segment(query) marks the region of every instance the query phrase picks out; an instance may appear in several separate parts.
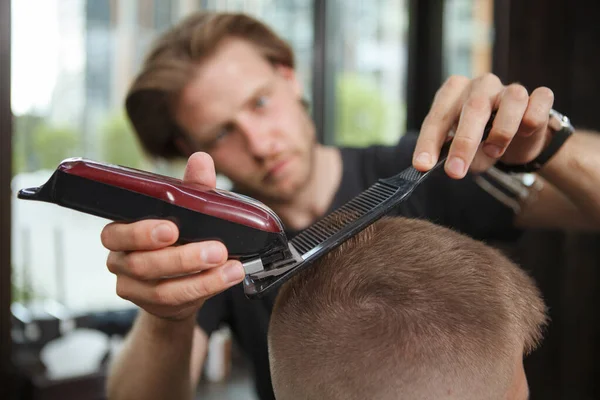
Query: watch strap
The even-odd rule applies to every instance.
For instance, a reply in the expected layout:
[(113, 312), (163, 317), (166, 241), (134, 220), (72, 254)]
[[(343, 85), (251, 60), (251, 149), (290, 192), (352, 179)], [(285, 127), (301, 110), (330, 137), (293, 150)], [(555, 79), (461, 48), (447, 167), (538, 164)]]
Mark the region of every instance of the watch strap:
[(545, 165), (558, 151), (572, 134), (574, 130), (573, 126), (570, 123), (568, 118), (553, 110), (550, 112), (550, 120), (549, 127), (552, 132), (550, 141), (544, 150), (533, 160), (527, 163), (515, 165), (509, 164), (499, 161), (494, 166), (501, 171), (513, 173), (529, 173), (537, 171)]

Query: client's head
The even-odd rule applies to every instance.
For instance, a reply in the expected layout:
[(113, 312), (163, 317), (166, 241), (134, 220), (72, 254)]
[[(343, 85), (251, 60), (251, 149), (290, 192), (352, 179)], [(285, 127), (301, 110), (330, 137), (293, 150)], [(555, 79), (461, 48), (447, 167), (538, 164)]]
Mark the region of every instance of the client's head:
[(492, 248), (458, 233), (421, 220), (387, 218), (379, 221), (329, 254), (285, 284), (278, 295), (272, 316), (269, 332), (269, 349), (274, 390), (279, 400), (308, 399), (527, 399), (528, 391), (522, 361), (523, 355), (537, 346), (546, 318), (544, 304), (534, 283), (522, 270)]

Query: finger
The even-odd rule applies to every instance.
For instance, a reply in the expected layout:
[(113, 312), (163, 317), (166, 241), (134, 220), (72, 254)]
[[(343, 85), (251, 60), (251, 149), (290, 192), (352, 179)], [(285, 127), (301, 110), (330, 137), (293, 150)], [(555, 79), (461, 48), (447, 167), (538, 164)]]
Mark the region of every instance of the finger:
[(185, 170), (183, 181), (189, 183), (194, 183), (204, 185), (212, 188), (216, 188), (216, 176), (213, 159), (206, 153), (200, 152), (196, 152), (189, 157)]
[(236, 260), (230, 260), (221, 266), (189, 276), (153, 281), (140, 281), (124, 275), (119, 276), (117, 280), (117, 295), (136, 304), (149, 304), (157, 306), (179, 307), (188, 305), (193, 302), (213, 296), (242, 281), (244, 277), (244, 271), (240, 262)]
[(469, 171), (476, 173), (480, 173), (486, 171), (497, 162), (497, 159), (489, 157), (483, 152), (477, 152), (470, 166)]
[(173, 244), (177, 239), (179, 234), (177, 227), (173, 222), (166, 220), (144, 220), (132, 223), (111, 223), (104, 227), (101, 233), (101, 241), (104, 247), (112, 251), (123, 251), (152, 250), (161, 248)]
[(503, 86), (498, 78), (494, 75), (488, 74), (480, 79), (474, 84), (472, 89), (463, 106), (455, 136), (449, 150), (448, 158), (445, 164), (445, 171), (452, 178), (459, 179), (464, 177), (480, 145), (484, 130), (490, 118), (493, 106), (497, 101), (498, 96), (503, 91)]
[(413, 161), (414, 167), (421, 171), (429, 170), (437, 161), (440, 150), (457, 118), (459, 111), (460, 100), (469, 84), (470, 80), (468, 78), (460, 76), (451, 76), (442, 86), (436, 94), (430, 111), (424, 120), (419, 135), (415, 149)]
[(529, 99), (528, 105), (524, 114), (519, 131), (520, 134), (524, 136), (529, 136), (538, 131), (545, 131), (547, 127), (549, 118), (549, 114), (554, 102), (554, 94), (549, 88), (541, 87), (533, 91)]
[(545, 134), (537, 133), (529, 136), (516, 135), (513, 140), (510, 147), (501, 159), (504, 162), (508, 164), (523, 164), (531, 161), (538, 156), (544, 147), (547, 138)]
[(158, 250), (126, 253), (122, 252), (111, 252), (107, 259), (107, 268), (113, 273), (118, 275), (123, 274), (138, 280), (154, 280), (162, 278), (197, 273), (201, 271), (216, 267), (226, 262), (227, 258), (227, 250), (221, 242), (215, 241), (207, 241), (203, 242), (191, 243), (182, 246), (170, 247)]
[(529, 97), (526, 88), (520, 85), (512, 84), (505, 88), (500, 96), (497, 112), (490, 133), (483, 146), (484, 153), (488, 156), (496, 159), (502, 156), (518, 131), (524, 114), (528, 104)]

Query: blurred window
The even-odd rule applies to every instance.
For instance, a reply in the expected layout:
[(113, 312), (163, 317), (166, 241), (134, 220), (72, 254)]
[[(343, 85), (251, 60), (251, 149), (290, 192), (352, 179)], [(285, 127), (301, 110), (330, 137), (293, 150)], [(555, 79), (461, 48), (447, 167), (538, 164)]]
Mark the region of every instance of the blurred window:
[(394, 144), (405, 131), (406, 110), (405, 97), (407, 62), (408, 7), (407, 0), (355, 0), (351, 1), (327, 1), (327, 44), (326, 81), (330, 84), (325, 89), (325, 142), (349, 146), (364, 146), (372, 144)]
[(446, 0), (444, 6), (444, 23), (443, 46), (444, 71), (445, 77), (452, 75), (462, 75), (473, 78), (491, 71), (493, 39), (493, 0)]

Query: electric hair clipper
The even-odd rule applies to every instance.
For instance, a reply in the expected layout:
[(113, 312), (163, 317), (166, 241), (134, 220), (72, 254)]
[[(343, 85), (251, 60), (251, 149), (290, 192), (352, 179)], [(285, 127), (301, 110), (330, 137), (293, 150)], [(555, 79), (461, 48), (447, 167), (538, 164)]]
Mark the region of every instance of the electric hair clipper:
[[(227, 247), (230, 257), (241, 261), (245, 270), (244, 290), (247, 298), (259, 298), (269, 291), (277, 287), (327, 253), (386, 214), (407, 198), (428, 175), (443, 165), (451, 142), (447, 142), (442, 149), (439, 160), (431, 170), (424, 173), (410, 167), (395, 176), (380, 180), (341, 207), (304, 230), (290, 240), (286, 237), (283, 225), (278, 216), (268, 207), (255, 199), (233, 192), (185, 183), (181, 180), (135, 169), (78, 158), (64, 160), (45, 184), (39, 187), (19, 190), (19, 199), (43, 201), (119, 222), (131, 222), (147, 219), (169, 219), (179, 227), (178, 244), (207, 240), (219, 240)], [(492, 117), (485, 131), (484, 140), (491, 127)]]

